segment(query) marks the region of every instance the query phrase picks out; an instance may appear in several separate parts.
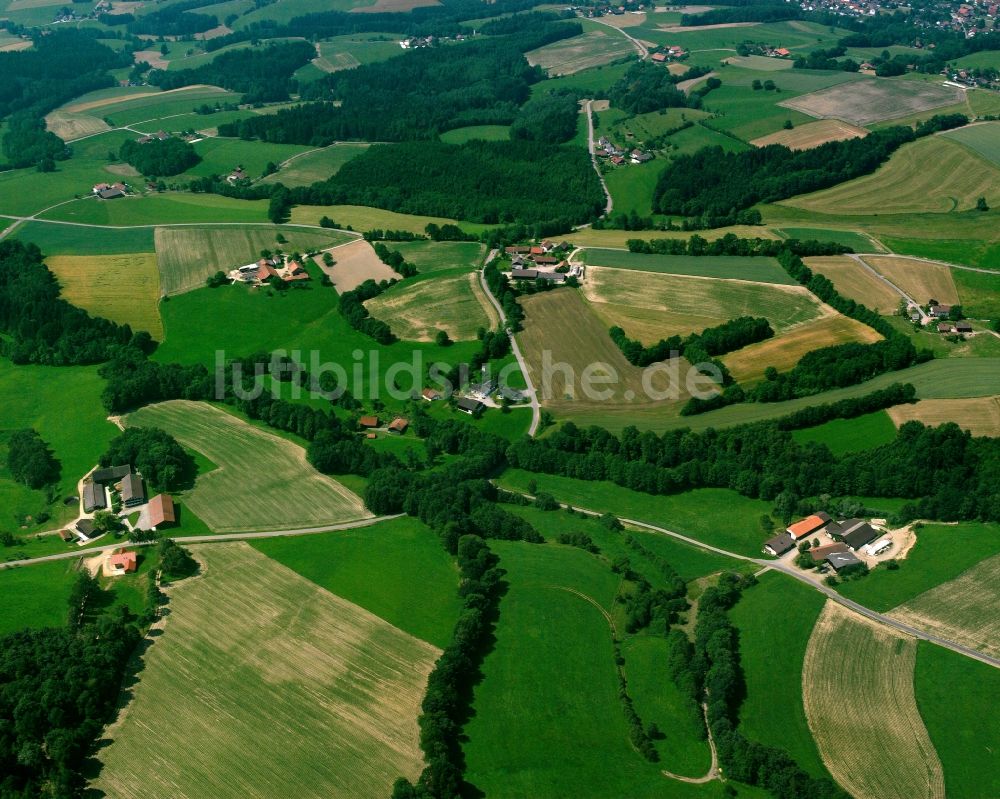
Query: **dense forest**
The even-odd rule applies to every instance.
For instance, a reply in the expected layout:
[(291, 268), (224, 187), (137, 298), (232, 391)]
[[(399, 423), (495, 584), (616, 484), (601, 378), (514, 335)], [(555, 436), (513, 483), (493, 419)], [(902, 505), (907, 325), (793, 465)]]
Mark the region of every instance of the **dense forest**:
[(612, 85), (608, 92), (608, 97), (612, 105), (631, 114), (641, 114), (671, 107), (696, 107), (700, 103), (692, 99), (676, 88), (676, 83), (684, 78), (697, 76), (696, 72), (707, 72), (697, 69), (690, 70), (682, 77), (676, 76), (659, 66), (647, 61), (641, 61), (632, 65), (621, 78)]
[(679, 156), (665, 168), (658, 181), (654, 193), (654, 206), (660, 212), (694, 216), (706, 214), (723, 215), (763, 202), (773, 202), (793, 196), (829, 187), (874, 171), (902, 145), (934, 132), (967, 124), (968, 118), (959, 114), (934, 117), (915, 131), (909, 127), (895, 126), (874, 131), (866, 138), (829, 142), (806, 151), (794, 151), (781, 145), (771, 145), (746, 151), (726, 153), (721, 147), (706, 147), (693, 154)]
[(135, 35), (172, 36), (188, 36), (206, 31), (218, 26), (219, 22), (215, 15), (192, 12), (208, 4), (202, 0), (187, 0), (181, 2), (134, 17), (127, 25), (128, 32)]
[(201, 160), (191, 144), (177, 138), (155, 139), (142, 143), (132, 140), (124, 142), (119, 151), (119, 157), (132, 166), (141, 174), (148, 177), (160, 177), (176, 175), (189, 169)]
[(295, 72), (316, 56), (315, 46), (306, 41), (294, 41), (253, 48), (235, 50), (221, 54), (210, 62), (192, 69), (172, 70), (156, 70), (150, 73), (149, 82), (166, 90), (197, 84), (215, 85), (243, 94), (243, 103), (286, 101), (292, 92), (297, 90), (297, 83), (292, 77)]
[(530, 99), (520, 110), (511, 127), (510, 135), (513, 140), (523, 139), (555, 144), (566, 142), (575, 136), (580, 115), (578, 100), (575, 93), (549, 93)]
[(436, 141), (371, 147), (344, 165), (333, 178), (309, 188), (290, 190), (292, 202), (325, 205), (349, 204), (373, 206), (404, 213), (455, 218), (492, 224), (566, 218), (575, 222), (584, 222), (602, 209), (604, 197), (586, 151), (580, 148), (567, 148), (530, 141), (471, 141), (458, 146)]
[(630, 363), (642, 367), (674, 357), (685, 357), (694, 364), (705, 362), (712, 358), (773, 337), (774, 332), (766, 318), (745, 316), (731, 320), (721, 325), (705, 329), (700, 333), (693, 333), (685, 337), (675, 335), (647, 347), (637, 341), (628, 339), (621, 327), (610, 328), (610, 335)]
[(687, 13), (682, 14), (681, 21), (682, 26), (720, 25), (737, 23), (772, 22), (801, 19), (806, 17), (805, 11), (794, 5), (782, 3), (774, 3), (770, 4), (766, 3), (752, 4), (714, 9), (695, 14)]
[(34, 245), (8, 239), (0, 242), (0, 333), (6, 334), (0, 342), (0, 353), (18, 364), (72, 365), (98, 363), (107, 360), (117, 348), (130, 344), (141, 352), (151, 352), (154, 345), (147, 332), (134, 333), (128, 325), (119, 325), (102, 318), (95, 318), (61, 298), (58, 281), (44, 264), (40, 250)]

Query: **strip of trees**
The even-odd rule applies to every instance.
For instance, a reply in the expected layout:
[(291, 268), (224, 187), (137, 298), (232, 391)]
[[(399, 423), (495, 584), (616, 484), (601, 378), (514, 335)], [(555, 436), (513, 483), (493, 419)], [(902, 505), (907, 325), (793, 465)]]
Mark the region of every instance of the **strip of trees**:
[(614, 325), (608, 333), (631, 364), (642, 367), (674, 357), (686, 357), (693, 363), (705, 363), (715, 357), (773, 337), (774, 332), (766, 318), (744, 316), (684, 337), (675, 335), (647, 347), (638, 341), (629, 339), (621, 327)]

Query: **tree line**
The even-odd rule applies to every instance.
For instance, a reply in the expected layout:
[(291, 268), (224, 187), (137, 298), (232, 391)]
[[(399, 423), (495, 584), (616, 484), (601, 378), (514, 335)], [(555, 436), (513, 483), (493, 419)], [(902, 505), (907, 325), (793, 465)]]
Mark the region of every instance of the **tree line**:
[(338, 308), (341, 314), (351, 327), (372, 338), (377, 342), (384, 345), (392, 344), (398, 340), (391, 330), (388, 324), (383, 321), (373, 318), (363, 303), (368, 300), (377, 297), (397, 282), (396, 280), (376, 282), (372, 279), (368, 279), (355, 289), (341, 293), (338, 303)]
[(714, 9), (696, 14), (686, 13), (681, 16), (681, 26), (694, 26), (757, 22), (774, 22), (801, 19), (806, 16), (802, 9), (794, 5), (765, 2), (761, 4), (733, 5), (727, 3), (727, 7)]
[(826, 143), (806, 151), (794, 151), (782, 145), (770, 145), (736, 153), (726, 152), (720, 147), (705, 147), (692, 154), (679, 156), (664, 169), (654, 191), (654, 208), (661, 213), (695, 216), (704, 214), (723, 215), (763, 202), (772, 202), (825, 188), (871, 173), (902, 145), (930, 132), (966, 124), (968, 119), (960, 114), (934, 119), (930, 127), (916, 131), (906, 126), (895, 126), (875, 131), (866, 137)]
[(773, 337), (774, 332), (766, 318), (744, 316), (684, 337), (675, 335), (647, 347), (638, 341), (629, 339), (622, 328), (614, 326), (609, 330), (610, 335), (630, 363), (642, 367), (674, 357), (685, 357), (693, 363), (704, 363), (712, 358)]

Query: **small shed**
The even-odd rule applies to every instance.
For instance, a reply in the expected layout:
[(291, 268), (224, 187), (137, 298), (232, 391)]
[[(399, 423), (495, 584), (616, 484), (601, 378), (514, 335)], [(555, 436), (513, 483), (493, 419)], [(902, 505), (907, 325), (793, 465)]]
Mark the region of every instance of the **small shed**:
[(838, 552), (828, 555), (825, 560), (828, 564), (838, 573), (846, 569), (860, 565), (862, 561), (856, 557), (852, 552)]
[(463, 412), (472, 415), (479, 413), (485, 408), (485, 405), (481, 402), (472, 398), (463, 397), (456, 400), (456, 407)]
[(767, 554), (777, 557), (789, 551), (795, 547), (795, 543), (791, 536), (786, 531), (766, 541), (763, 547), (763, 551)]
[(359, 420), (359, 425), (363, 428), (367, 429), (376, 428), (379, 426), (379, 420), (378, 416), (372, 415), (361, 416)]

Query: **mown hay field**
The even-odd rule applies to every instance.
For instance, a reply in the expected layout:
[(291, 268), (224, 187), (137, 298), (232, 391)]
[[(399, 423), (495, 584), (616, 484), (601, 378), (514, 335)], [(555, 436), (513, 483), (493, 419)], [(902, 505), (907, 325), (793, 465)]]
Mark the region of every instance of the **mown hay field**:
[(199, 476), (186, 499), (190, 509), (215, 532), (228, 532), (316, 527), (370, 517), (360, 498), (333, 479), (319, 473), (309, 464), (302, 448), (284, 439), (261, 430), (207, 403), (176, 400), (145, 407), (125, 417), (127, 426), (159, 427), (172, 435), (185, 446), (198, 451), (219, 468)]
[(750, 345), (721, 358), (737, 382), (752, 382), (763, 379), (766, 368), (772, 366), (782, 371), (792, 368), (807, 353), (820, 348), (851, 342), (870, 343), (881, 340), (882, 336), (870, 327), (828, 309), (830, 313), (818, 319), (806, 322), (765, 341)]
[(805, 710), (813, 736), (831, 774), (852, 796), (885, 799), (942, 799), (945, 795), (943, 768), (918, 710), (913, 687), (917, 642), (859, 617), (833, 601), (828, 601), (812, 632), (803, 665), (802, 682)]
[(339, 227), (343, 228), (349, 225), (355, 230), (364, 231), (375, 229), (401, 230), (415, 233), (424, 234), (427, 224), (434, 223), (440, 226), (446, 224), (458, 224), (466, 232), (477, 234), (489, 228), (487, 225), (445, 218), (405, 214), (366, 206), (336, 205), (338, 206), (295, 206), (292, 211), (291, 222), (297, 224), (318, 224), (323, 215), (333, 219)]
[(936, 136), (921, 139), (897, 150), (886, 163), (873, 173), (825, 190), (785, 200), (781, 204), (812, 212), (839, 215), (873, 215), (913, 213), (942, 213), (968, 210), (974, 207), (979, 197), (985, 197), (992, 206), (1000, 200), (1000, 169), (964, 147), (943, 137)]
[(540, 66), (547, 70), (550, 75), (566, 75), (608, 63), (634, 52), (633, 46), (627, 38), (615, 32), (599, 30), (591, 30), (581, 35), (549, 44), (524, 54), (531, 66)]
[(895, 312), (902, 298), (890, 286), (866, 269), (855, 260), (847, 256), (824, 256), (803, 259), (807, 266), (815, 272), (823, 274), (833, 282), (839, 293), (882, 313), (891, 313)]
[(319, 56), (311, 62), (326, 72), (330, 72), (353, 68), (360, 65), (384, 60), (403, 53), (395, 39), (387, 40), (376, 38), (379, 34), (355, 34), (344, 36), (333, 37), (330, 41), (320, 42), (318, 46)]
[(926, 304), (930, 298), (944, 304), (959, 304), (961, 299), (950, 268), (900, 256), (872, 256), (865, 259), (876, 271), (882, 274), (908, 294), (919, 303)]
[(957, 142), (973, 150), (994, 164), (1000, 167), (1000, 122), (988, 122), (962, 127), (942, 134), (947, 138)]
[(78, 256), (70, 255), (50, 256), (46, 261), (48, 268), (56, 275), (62, 288), (61, 293), (67, 300), (97, 316), (101, 316), (119, 323), (132, 325), (133, 330), (146, 330), (157, 340), (162, 340), (164, 330), (158, 307), (161, 290), (156, 254), (148, 253)]
[(121, 718), (107, 730), (108, 745), (101, 750), (102, 771), (93, 785), (115, 799), (157, 796), (238, 798), (293, 797), (366, 797), (388, 795), (397, 776), (416, 777), (422, 766), (416, 719), (428, 675), (439, 650), (399, 630), (360, 607), (337, 597), (241, 542), (192, 547), (203, 573), (168, 589), (170, 615), (157, 625), (163, 629), (143, 653), (144, 667)]
[(724, 63), (741, 68), (757, 71), (775, 72), (793, 68), (794, 64), (792, 60), (788, 59), (775, 58), (758, 55), (750, 55), (748, 56), (732, 56), (724, 59)]
[(917, 420), (928, 426), (936, 426), (948, 422), (955, 422), (963, 429), (969, 430), (974, 436), (1000, 436), (1000, 397), (981, 397), (964, 399), (929, 399), (921, 400), (914, 404), (896, 406), (887, 411), (897, 427), (908, 421)]
[(761, 147), (773, 144), (780, 144), (795, 150), (804, 150), (813, 148), (830, 141), (840, 141), (855, 138), (862, 138), (868, 135), (869, 131), (863, 128), (835, 119), (826, 119), (797, 126), (790, 130), (783, 130), (752, 140), (751, 144)]
[(861, 126), (962, 102), (965, 95), (961, 89), (931, 83), (876, 78), (854, 81), (823, 89), (782, 102), (782, 106), (794, 109), (818, 118), (834, 118)]
[(427, 272), (460, 268), (477, 269), (482, 265), (486, 251), (485, 245), (473, 242), (448, 242), (414, 241), (412, 242), (388, 242), (387, 246), (400, 252), (408, 262), (413, 263), (422, 274)]
[(317, 151), (307, 152), (293, 158), (277, 172), (264, 178), (261, 183), (281, 183), (289, 187), (308, 186), (327, 179), (336, 174), (343, 165), (366, 150), (369, 145), (365, 143), (336, 143)]
[[(640, 236), (634, 231), (583, 228), (566, 235), (553, 237), (554, 241), (567, 241), (577, 246), (591, 248), (627, 248), (627, 241), (638, 237), (646, 240), (659, 239), (681, 239), (687, 241), (692, 234), (686, 231), (643, 231)], [(737, 225), (697, 232), (706, 240), (713, 241), (729, 234), (744, 238), (780, 239), (779, 235), (766, 227)]]
[(933, 588), (891, 611), (890, 615), (912, 626), (962, 644), (995, 657), (1000, 656), (1000, 556), (993, 556), (970, 569), (955, 579)]
[(451, 339), (458, 341), (475, 339), (479, 327), (491, 329), (499, 325), (499, 316), (482, 290), (477, 272), (450, 276), (433, 277), (396, 287), (365, 304), (372, 316), (387, 323), (398, 338), (411, 341), (433, 341), (438, 331), (445, 330)]
[(602, 267), (588, 267), (583, 287), (584, 293), (606, 326), (619, 325), (632, 337), (650, 344), (674, 334), (697, 332), (744, 315), (768, 317), (776, 333), (830, 314), (805, 288), (747, 281), (670, 275)]
[(329, 276), (340, 293), (353, 290), (369, 279), (379, 282), (386, 280), (400, 279), (400, 275), (382, 261), (381, 261), (369, 242), (359, 239), (334, 249), (330, 252), (336, 262), (333, 267), (327, 267), (321, 257), (316, 257), (315, 262)]
[(665, 255), (637, 253), (614, 249), (588, 248), (585, 252), (585, 260), (592, 265), (677, 275), (751, 281), (796, 286), (796, 282), (779, 265), (776, 259), (768, 257), (710, 256)]
[[(350, 240), (349, 235), (334, 231), (307, 230), (293, 227), (253, 226), (157, 227), (155, 233), (155, 243), (160, 273), (161, 291), (166, 295), (175, 295), (204, 286), (206, 278), (221, 270), (225, 272), (258, 260), (261, 250), (306, 251), (331, 247)], [(286, 244), (279, 244), (275, 239), (279, 233), (287, 239)]]
[(67, 142), (100, 133), (110, 130), (110, 126), (101, 118), (85, 114), (76, 114), (65, 111), (54, 111), (45, 116), (46, 128)]

